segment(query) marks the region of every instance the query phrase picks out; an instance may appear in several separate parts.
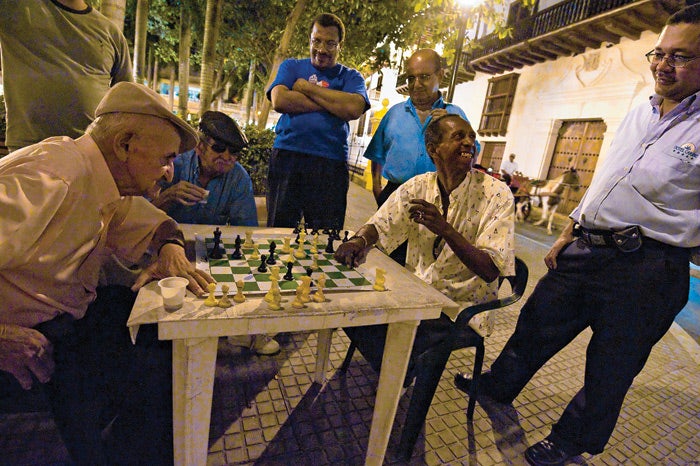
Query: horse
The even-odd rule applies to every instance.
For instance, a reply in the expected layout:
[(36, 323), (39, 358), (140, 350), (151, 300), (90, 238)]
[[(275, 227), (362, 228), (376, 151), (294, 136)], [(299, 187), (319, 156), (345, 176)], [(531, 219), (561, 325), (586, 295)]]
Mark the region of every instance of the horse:
[(567, 188), (577, 192), (580, 186), (580, 180), (575, 168), (571, 168), (552, 180), (531, 180), (523, 185), (521, 185), (521, 189), (515, 194), (516, 202), (516, 221), (523, 222), (530, 212), (533, 204), (542, 206), (542, 216), (534, 225), (538, 226), (547, 222), (547, 234), (552, 236), (552, 225), (555, 214), (563, 197), (565, 196)]

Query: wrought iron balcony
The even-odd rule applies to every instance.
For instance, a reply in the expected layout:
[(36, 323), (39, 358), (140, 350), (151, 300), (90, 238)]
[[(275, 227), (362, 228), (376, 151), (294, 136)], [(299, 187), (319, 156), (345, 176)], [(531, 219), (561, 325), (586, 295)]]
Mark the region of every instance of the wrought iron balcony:
[(618, 43), (623, 36), (634, 40), (638, 39), (643, 31), (648, 30), (659, 32), (670, 14), (685, 6), (685, 0), (566, 0), (524, 19), (513, 26), (513, 36), (501, 40), (493, 33), (475, 41), (475, 47), (469, 52), (464, 52), (463, 62), (467, 71), (479, 71), (490, 74), (498, 74), (564, 56), (569, 56), (581, 53), (587, 48), (597, 49), (604, 43)]

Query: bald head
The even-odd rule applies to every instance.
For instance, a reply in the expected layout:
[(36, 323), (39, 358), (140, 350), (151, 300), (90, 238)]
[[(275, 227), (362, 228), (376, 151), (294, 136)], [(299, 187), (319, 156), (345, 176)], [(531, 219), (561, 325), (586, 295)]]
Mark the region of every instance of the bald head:
[(433, 50), (429, 49), (422, 49), (415, 52), (406, 62), (406, 76), (409, 95), (414, 105), (420, 110), (428, 110), (440, 98), (439, 87), (440, 83), (443, 77), (443, 72), (441, 64), (442, 60), (439, 54)]

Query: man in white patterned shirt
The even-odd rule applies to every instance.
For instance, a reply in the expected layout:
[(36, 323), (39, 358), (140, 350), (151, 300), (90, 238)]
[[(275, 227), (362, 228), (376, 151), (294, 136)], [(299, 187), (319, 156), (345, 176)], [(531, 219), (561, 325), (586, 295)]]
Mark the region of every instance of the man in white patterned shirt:
[[(494, 299), (497, 294), (497, 276), (514, 274), (514, 203), (512, 194), (505, 184), (482, 172), (472, 169), (476, 135), (470, 124), (458, 115), (448, 114), (433, 119), (425, 131), (425, 142), (427, 150), (438, 171), (416, 176), (399, 187), (359, 231), (353, 238), (339, 246), (335, 256), (340, 262), (355, 266), (363, 262), (369, 249), (376, 244), (389, 252), (408, 239), (406, 267), (419, 277), (464, 307)], [(345, 331), (375, 370), (380, 369), (387, 325), (372, 326), (345, 328)], [(456, 313), (425, 321), (419, 325), (414, 344), (406, 384), (412, 381), (411, 370), (414, 357), (445, 336), (450, 325), (458, 317)], [(484, 322), (470, 322), (477, 332), (484, 334), (489, 331)]]

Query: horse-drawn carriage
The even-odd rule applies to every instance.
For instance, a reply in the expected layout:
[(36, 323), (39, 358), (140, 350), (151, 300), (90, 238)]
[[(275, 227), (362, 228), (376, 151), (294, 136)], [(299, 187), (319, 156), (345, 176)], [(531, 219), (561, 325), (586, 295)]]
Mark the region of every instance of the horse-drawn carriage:
[(533, 225), (541, 225), (547, 222), (547, 233), (551, 235), (554, 216), (561, 202), (567, 195), (569, 189), (576, 191), (580, 188), (580, 178), (573, 167), (551, 180), (545, 180), (531, 179), (520, 174), (514, 174), (511, 178), (511, 186), (518, 186), (514, 193), (516, 208), (516, 222), (524, 222), (530, 215), (533, 207), (542, 207), (542, 217)]

